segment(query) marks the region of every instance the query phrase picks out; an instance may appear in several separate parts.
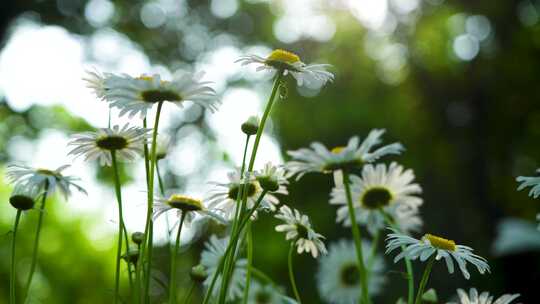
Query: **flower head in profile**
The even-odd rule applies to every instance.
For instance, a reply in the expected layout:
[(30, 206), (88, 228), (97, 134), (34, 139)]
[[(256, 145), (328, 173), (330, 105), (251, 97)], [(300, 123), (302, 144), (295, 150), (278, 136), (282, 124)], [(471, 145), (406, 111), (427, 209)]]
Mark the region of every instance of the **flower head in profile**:
[(285, 172), (281, 167), (275, 166), (270, 162), (269, 162), (264, 165), (263, 170), (255, 171), (254, 173), (255, 179), (260, 185), (262, 189), (271, 192), (277, 192), (283, 194), (287, 194), (286, 184), (288, 186), (288, 181), (285, 176)]
[(13, 207), (18, 210), (23, 211), (29, 210), (33, 208), (39, 196), (43, 194), (39, 188), (35, 187), (29, 187), (20, 184), (15, 187), (10, 196), (9, 201), (12, 206)]
[(346, 147), (339, 147), (329, 150), (322, 144), (317, 142), (311, 144), (311, 148), (304, 148), (294, 151), (287, 152), (293, 159), (286, 164), (287, 172), (292, 176), (296, 175), (298, 180), (305, 174), (311, 172), (316, 172), (329, 173), (339, 170), (349, 170), (362, 167), (365, 163), (372, 163), (383, 156), (393, 154), (400, 154), (404, 149), (400, 143), (394, 143), (380, 147), (374, 150), (374, 147), (382, 143), (381, 137), (385, 131), (384, 129), (373, 129), (368, 135), (361, 144), (359, 137), (352, 137)]
[(261, 57), (257, 55), (249, 55), (243, 56), (236, 61), (241, 63), (243, 65), (254, 64), (258, 64), (257, 71), (261, 71), (265, 70), (282, 72), (284, 74), (291, 74), (296, 80), (298, 85), (309, 84), (315, 82), (321, 83), (323, 86), (326, 82), (334, 80), (334, 75), (326, 70), (332, 65), (326, 64), (306, 64), (301, 61), (299, 56), (291, 52), (280, 49), (276, 49), (269, 54), (266, 58)]
[(286, 223), (275, 226), (275, 230), (278, 232), (286, 232), (286, 240), (291, 240), (297, 248), (297, 253), (300, 254), (304, 252), (309, 253), (315, 258), (319, 257), (319, 253), (326, 254), (327, 252), (326, 248), (323, 242), (324, 236), (315, 232), (312, 227), (308, 216), (302, 214), (296, 209), (291, 210), (288, 206), (284, 205), (280, 207), (279, 211), (275, 216), (276, 218), (281, 220)]
[[(206, 199), (208, 203), (209, 208), (221, 211), (227, 220), (232, 220), (234, 217), (237, 204), (241, 189), (244, 189), (247, 200), (247, 208), (252, 209), (263, 192), (263, 188), (257, 179), (253, 175), (248, 175), (241, 179), (239, 170), (228, 172), (228, 182), (223, 183), (215, 182), (210, 182), (214, 186)], [(275, 211), (276, 207), (279, 203), (279, 199), (271, 193), (266, 193), (262, 199), (260, 205), (260, 209), (271, 211)], [(272, 193), (287, 194), (286, 190), (281, 184), (277, 191)]]
[(6, 175), (8, 181), (16, 186), (23, 186), (27, 188), (35, 188), (39, 191), (46, 191), (48, 196), (58, 189), (62, 195), (66, 198), (71, 195), (71, 189), (74, 188), (79, 191), (86, 194), (86, 191), (80, 186), (76, 182), (80, 180), (78, 177), (62, 174), (64, 170), (70, 167), (70, 165), (64, 165), (54, 170), (42, 168), (34, 168), (26, 166), (13, 164), (7, 166)]
[[(320, 295), (327, 303), (344, 304), (358, 303), (361, 294), (360, 275), (358, 268), (358, 261), (356, 253), (356, 248), (353, 242), (343, 239), (330, 245), (328, 255), (320, 258), (317, 274), (317, 284)], [(384, 281), (384, 261), (381, 255), (376, 255), (372, 261), (369, 282), (369, 287), (370, 295), (377, 295), (381, 290)], [(364, 261), (367, 266), (370, 254), (371, 245), (369, 241), (364, 240), (362, 246), (364, 255)]]
[[(530, 191), (529, 192), (529, 196), (530, 196), (536, 199), (540, 196), (540, 176), (527, 177), (525, 176), (520, 176), (516, 178), (516, 182), (522, 183), (518, 186), (517, 190), (520, 191), (527, 187), (531, 187)], [(537, 173), (540, 173), (540, 169), (537, 169)]]
[[(350, 189), (357, 222), (366, 226), (372, 234), (386, 226), (384, 213), (392, 218), (400, 227), (403, 231), (418, 230), (422, 222), (418, 214), (419, 207), (424, 201), (418, 196), (422, 191), (421, 187), (414, 181), (415, 176), (412, 170), (407, 170), (393, 161), (388, 167), (384, 164), (374, 165), (370, 164), (363, 166), (362, 176), (350, 175)], [(330, 203), (340, 206), (337, 211), (337, 222), (342, 222), (347, 226), (351, 225), (348, 207), (346, 190), (343, 184), (337, 184), (332, 190)]]
[(421, 259), (419, 261), (425, 261), (429, 258), (434, 255), (436, 260), (444, 258), (449, 272), (451, 275), (454, 271), (454, 259), (465, 278), (469, 279), (470, 275), (466, 267), (468, 262), (473, 264), (481, 274), (491, 271), (489, 266), (484, 258), (474, 254), (472, 248), (462, 245), (457, 245), (454, 241), (430, 234), (426, 234), (419, 240), (403, 234), (398, 233), (394, 231), (394, 233), (389, 234), (387, 238), (386, 254), (404, 246), (406, 247), (394, 259), (394, 263), (406, 257), (411, 260)]
[(173, 194), (167, 197), (159, 197), (155, 198), (153, 218), (154, 220), (162, 214), (170, 210), (176, 210), (178, 219), (185, 213), (185, 224), (189, 225), (195, 217), (195, 215), (205, 216), (209, 216), (221, 223), (225, 224), (226, 222), (219, 214), (207, 208), (202, 200), (188, 196), (179, 194)]
[(117, 107), (120, 111), (120, 117), (127, 113), (130, 118), (138, 114), (142, 118), (146, 117), (148, 111), (157, 103), (170, 102), (182, 108), (187, 100), (213, 111), (212, 112), (216, 111), (219, 103), (215, 97), (215, 91), (209, 86), (210, 82), (201, 81), (204, 73), (195, 74), (184, 72), (177, 72), (171, 81), (162, 80), (160, 76), (156, 74), (151, 76), (144, 75), (139, 77), (132, 77), (128, 75), (117, 75), (109, 73), (103, 74), (96, 72), (90, 72), (85, 80), (88, 82), (88, 86), (94, 90), (97, 96), (109, 103), (111, 107)]
[(471, 288), (468, 293), (462, 289), (458, 289), (457, 291), (459, 299), (458, 303), (454, 302), (450, 302), (447, 304), (509, 304), (513, 301), (519, 297), (519, 294), (505, 294), (500, 297), (496, 299), (487, 292), (482, 292), (480, 295), (475, 288)]
[[(215, 273), (218, 269), (220, 262), (226, 251), (229, 241), (228, 237), (220, 239), (213, 234), (205, 244), (205, 248), (202, 253), (200, 263), (206, 271), (207, 275), (206, 280), (204, 280), (203, 284), (207, 289), (210, 285)], [(242, 297), (245, 284), (246, 266), (246, 259), (237, 259), (230, 279), (230, 283), (227, 295), (227, 299), (231, 301)], [(216, 281), (215, 286), (220, 286), (221, 284), (222, 275), (219, 274)], [(216, 296), (219, 292), (219, 288), (214, 288), (212, 292)]]
[(116, 155), (121, 159), (132, 161), (138, 155), (143, 154), (143, 145), (150, 136), (150, 129), (135, 127), (130, 127), (127, 123), (121, 128), (117, 125), (110, 128), (101, 128), (94, 132), (86, 132), (73, 135), (71, 141), (67, 144), (74, 147), (67, 155), (84, 156), (86, 161), (91, 161), (95, 159), (99, 160), (100, 165), (105, 165), (110, 166), (112, 163), (112, 158), (111, 151), (115, 151)]

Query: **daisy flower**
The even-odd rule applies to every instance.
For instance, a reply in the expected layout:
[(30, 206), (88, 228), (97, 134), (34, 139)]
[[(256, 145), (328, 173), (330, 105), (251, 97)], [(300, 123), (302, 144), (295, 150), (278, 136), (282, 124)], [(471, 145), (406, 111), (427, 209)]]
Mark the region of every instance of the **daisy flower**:
[(190, 101), (214, 112), (216, 111), (219, 103), (215, 98), (215, 91), (209, 86), (210, 82), (200, 80), (204, 75), (204, 73), (195, 74), (184, 72), (177, 72), (170, 81), (162, 80), (160, 76), (156, 74), (149, 76), (145, 75), (138, 77), (132, 77), (128, 75), (100, 74), (97, 72), (91, 72), (87, 78), (88, 86), (93, 89), (97, 96), (103, 99), (109, 103), (111, 107), (117, 107), (120, 111), (120, 117), (127, 113), (130, 118), (138, 114), (141, 118), (146, 117), (148, 111), (152, 108), (154, 104), (168, 101), (182, 108), (185, 101)]
[(339, 147), (329, 150), (322, 144), (317, 142), (311, 144), (311, 149), (307, 148), (287, 152), (294, 160), (287, 162), (286, 167), (290, 176), (297, 175), (297, 181), (305, 174), (311, 172), (316, 172), (329, 173), (339, 170), (349, 170), (362, 167), (366, 163), (371, 163), (383, 156), (393, 154), (400, 154), (404, 149), (400, 143), (395, 143), (383, 146), (373, 150), (374, 147), (382, 143), (381, 136), (385, 133), (385, 129), (373, 129), (368, 135), (361, 144), (360, 138), (355, 136), (350, 139), (346, 147)]
[(292, 240), (297, 247), (297, 253), (300, 254), (304, 252), (309, 253), (315, 258), (319, 257), (319, 253), (326, 254), (327, 252), (326, 248), (322, 240), (325, 237), (315, 232), (312, 228), (308, 216), (302, 214), (296, 209), (291, 210), (287, 205), (282, 205), (275, 217), (285, 222), (285, 224), (276, 225), (275, 230), (278, 232), (286, 232), (286, 240)]
[(185, 214), (185, 224), (190, 225), (196, 214), (203, 216), (207, 215), (222, 223), (226, 223), (225, 219), (213, 211), (208, 209), (205, 205), (202, 200), (201, 200), (184, 195), (177, 194), (173, 194), (166, 198), (160, 197), (155, 198), (155, 202), (154, 206), (153, 215), (154, 220), (162, 214), (170, 210), (177, 210), (177, 217), (180, 218), (184, 212)]
[(457, 245), (454, 241), (430, 234), (426, 234), (419, 240), (403, 234), (398, 233), (394, 231), (394, 233), (389, 234), (387, 238), (386, 253), (391, 252), (398, 248), (405, 246), (404, 250), (394, 258), (394, 262), (397, 262), (403, 258), (406, 257), (412, 260), (420, 259), (420, 261), (425, 261), (435, 254), (435, 260), (439, 260), (444, 257), (450, 275), (454, 272), (454, 259), (465, 278), (469, 279), (470, 275), (466, 267), (467, 262), (473, 264), (482, 275), (486, 272), (490, 272), (489, 266), (484, 258), (474, 254), (472, 248), (462, 245)]
[(269, 284), (264, 285), (255, 280), (253, 280), (250, 286), (247, 304), (277, 304), (296, 303), (294, 300), (287, 297), (282, 294), (276, 287)]
[[(419, 207), (424, 201), (416, 195), (423, 191), (418, 184), (413, 182), (415, 177), (412, 170), (407, 170), (393, 161), (388, 167), (384, 164), (374, 165), (370, 164), (363, 166), (362, 176), (350, 175), (350, 189), (357, 222), (366, 226), (372, 234), (385, 227), (385, 219), (382, 211), (391, 216), (403, 231), (417, 230), (422, 222), (418, 214)], [(346, 227), (351, 225), (347, 201), (346, 190), (344, 184), (337, 184), (332, 190), (330, 203), (340, 206), (337, 211), (337, 222), (342, 222)]]
[[(353, 242), (342, 239), (330, 245), (328, 255), (321, 257), (317, 274), (317, 284), (319, 293), (324, 300), (329, 303), (340, 304), (357, 304), (361, 294), (360, 279), (360, 275), (358, 271), (356, 248)], [(380, 293), (384, 280), (384, 261), (381, 255), (376, 255), (371, 263), (369, 281), (368, 280), (370, 294), (373, 295)], [(364, 261), (366, 265), (370, 264), (369, 260), (371, 244), (369, 241), (363, 240), (363, 251)]]
[(80, 180), (78, 177), (62, 174), (64, 170), (70, 167), (70, 165), (64, 165), (54, 170), (39, 168), (33, 168), (28, 166), (11, 164), (7, 166), (6, 175), (8, 182), (15, 185), (15, 186), (22, 185), (29, 188), (35, 188), (42, 191), (44, 191), (47, 186), (47, 194), (52, 194), (58, 188), (60, 192), (66, 198), (71, 195), (71, 188), (74, 188), (79, 191), (86, 194), (86, 191), (80, 186), (76, 182)]
[(240, 57), (236, 62), (240, 62), (242, 65), (255, 64), (259, 65), (256, 71), (262, 71), (281, 72), (285, 75), (290, 73), (296, 80), (298, 85), (309, 84), (315, 82), (321, 83), (323, 85), (329, 81), (333, 81), (334, 75), (326, 70), (332, 65), (326, 64), (306, 64), (301, 61), (299, 56), (291, 52), (280, 49), (277, 49), (273, 51), (265, 58), (255, 55), (248, 55)]
[(15, 209), (23, 211), (29, 210), (33, 208), (38, 197), (42, 194), (38, 187), (28, 187), (24, 185), (17, 185), (10, 196), (9, 201), (10, 203)]
[(254, 174), (256, 180), (261, 186), (261, 188), (269, 192), (277, 192), (283, 194), (288, 194), (286, 187), (288, 183), (284, 170), (281, 167), (273, 166), (271, 162), (265, 164), (263, 170), (255, 171)]
[[(202, 284), (207, 288), (209, 287), (220, 262), (226, 251), (229, 241), (229, 237), (219, 239), (213, 234), (205, 244), (205, 249), (202, 251), (200, 264), (206, 269), (207, 277)], [(243, 297), (243, 290), (245, 286), (246, 264), (247, 263), (245, 259), (237, 259), (234, 269), (231, 276), (227, 297), (227, 299), (231, 301)], [(220, 286), (222, 277), (220, 273), (214, 286)], [(219, 292), (219, 288), (213, 290), (213, 295), (217, 296)]]
[[(530, 196), (536, 199), (540, 196), (540, 176), (528, 177), (524, 176), (520, 176), (516, 178), (517, 182), (521, 183), (517, 189), (519, 191), (520, 191), (527, 187), (532, 187), (529, 192), (529, 196)], [(540, 173), (540, 169), (537, 169), (537, 173)]]
[(115, 151), (118, 157), (125, 160), (132, 160), (138, 155), (143, 154), (143, 146), (146, 140), (150, 138), (150, 129), (146, 129), (138, 127), (130, 127), (127, 123), (121, 128), (117, 125), (112, 128), (101, 128), (94, 132), (86, 132), (73, 135), (71, 141), (67, 144), (74, 147), (67, 155), (84, 156), (86, 161), (90, 161), (95, 159), (99, 160), (100, 165), (112, 166), (112, 158), (111, 151)]
[[(224, 183), (215, 182), (211, 182), (215, 187), (210, 191), (206, 200), (210, 209), (216, 210), (220, 210), (228, 221), (234, 219), (237, 198), (240, 190), (243, 184), (246, 183), (245, 189), (247, 189), (247, 208), (253, 208), (258, 199), (263, 192), (263, 189), (259, 181), (252, 176), (247, 177), (242, 181), (239, 170), (228, 172), (228, 182)], [(275, 211), (279, 201), (277, 197), (272, 194), (268, 193), (262, 199), (260, 206), (263, 210), (271, 211)], [(273, 193), (287, 194), (286, 189), (282, 185)]]
[(459, 303), (454, 302), (450, 302), (447, 304), (509, 304), (520, 296), (519, 294), (507, 294), (503, 295), (497, 299), (494, 300), (494, 297), (487, 292), (483, 292), (479, 295), (478, 292), (475, 288), (471, 288), (468, 295), (463, 289), (458, 289), (457, 291), (459, 298)]

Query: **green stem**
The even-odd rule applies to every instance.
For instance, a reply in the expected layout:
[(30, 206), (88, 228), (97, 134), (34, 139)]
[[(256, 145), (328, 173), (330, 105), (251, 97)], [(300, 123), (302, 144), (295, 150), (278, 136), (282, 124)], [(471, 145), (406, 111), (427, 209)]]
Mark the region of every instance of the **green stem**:
[(170, 281), (169, 288), (169, 304), (176, 304), (176, 259), (180, 245), (181, 232), (186, 215), (186, 211), (182, 211), (182, 213), (178, 230), (176, 238), (176, 241), (173, 253), (171, 257)]
[(193, 292), (195, 288), (195, 284), (196, 283), (192, 282), (187, 294), (186, 295), (183, 302), (182, 303), (186, 304), (190, 303), (187, 301), (189, 301)]
[(295, 240), (291, 243), (288, 256), (288, 263), (289, 277), (290, 281), (293, 291), (294, 294), (298, 304), (301, 304), (301, 299), (299, 293), (297, 289), (296, 282), (294, 276), (293, 263), (292, 258), (293, 260), (294, 246), (295, 248), (294, 243), (297, 241)]
[[(225, 262), (225, 258), (233, 249), (233, 242), (238, 238), (239, 234), (237, 234), (232, 236), (232, 238), (228, 245), (224, 255), (220, 260), (218, 267), (214, 273), (210, 285), (206, 291), (205, 296), (203, 300), (203, 304), (208, 304), (214, 287), (217, 280), (218, 276), (222, 271), (224, 267)], [(265, 189), (261, 194), (254, 206), (242, 219), (239, 226), (239, 231), (241, 232), (250, 219), (254, 212), (257, 210), (261, 203), (264, 196), (267, 192)]]
[(30, 269), (24, 292), (24, 296), (27, 297), (30, 288), (37, 263), (37, 258), (39, 246), (41, 231), (42, 226), (44, 218), (46, 201), (48, 195), (49, 185), (48, 180), (45, 180), (43, 197), (41, 203), (40, 209), (39, 210), (38, 221), (35, 239), (33, 244), (32, 257)]
[(374, 263), (378, 245), (379, 240), (380, 232), (378, 229), (375, 233), (375, 234), (373, 237), (371, 249), (370, 254), (370, 256), (368, 260), (367, 273), (368, 271), (368, 277), (372, 276), (371, 275), (372, 268)]
[(16, 215), (16, 217), (14, 225), (13, 236), (11, 252), (11, 259), (10, 286), (10, 302), (11, 304), (15, 304), (16, 303), (15, 292), (15, 284), (16, 286), (15, 277), (15, 263), (16, 243), (16, 239), (17, 231), (22, 211), (18, 209)]
[(247, 226), (246, 230), (247, 244), (247, 266), (246, 281), (245, 285), (244, 292), (243, 304), (247, 304), (248, 299), (251, 280), (252, 267), (253, 261), (253, 242), (252, 235), (251, 224), (250, 222)]
[[(261, 137), (265, 127), (266, 121), (271, 111), (280, 82), (283, 76), (283, 71), (278, 69), (275, 79), (271, 93), (267, 104), (259, 125), (256, 136), (252, 151), (248, 168), (247, 172), (252, 172), (254, 165)], [(228, 268), (232, 267), (229, 264), (229, 267), (225, 269), (224, 279), (221, 286), (219, 300), (218, 304), (225, 304), (225, 296), (227, 292), (228, 288)], [(245, 205), (247, 198), (247, 191), (244, 191), (243, 199), (242, 204)], [(233, 255), (236, 251), (232, 251)], [(235, 233), (239, 233), (238, 231)]]
[(415, 304), (421, 304), (424, 291), (425, 287), (426, 286), (429, 279), (430, 275), (435, 259), (436, 255), (433, 255), (429, 260), (427, 265), (425, 269), (421, 280), (419, 286), (418, 292), (416, 297)]
[[(159, 167), (159, 159), (156, 164), (156, 171), (158, 182), (158, 184), (160, 191), (161, 196), (165, 197), (164, 183), (163, 183)], [(167, 234), (167, 244), (168, 250), (172, 255), (172, 251), (173, 249), (171, 243), (171, 239), (170, 226), (169, 217), (165, 215)]]
[[(127, 236), (127, 231), (124, 224), (123, 215), (122, 199), (121, 190), (121, 185), (118, 172), (118, 167), (115, 150), (110, 150), (113, 168), (115, 185), (115, 191), (118, 207), (118, 220), (119, 224), (118, 231), (118, 244), (116, 262), (115, 287), (115, 299), (114, 303), (118, 303), (119, 299), (120, 283), (120, 268), (122, 252), (122, 239), (125, 235), (126, 249), (126, 253), (129, 254), (129, 244)], [(129, 262), (128, 260), (128, 271), (131, 272)], [(130, 281), (131, 279), (131, 273), (130, 276)]]
[(347, 200), (347, 204), (351, 223), (351, 228), (356, 249), (357, 255), (358, 268), (360, 277), (361, 289), (361, 294), (360, 303), (369, 303), (369, 292), (367, 284), (366, 269), (364, 264), (363, 251), (361, 237), (361, 233), (356, 221), (355, 210), (353, 206), (349, 180), (349, 176), (347, 172), (343, 172), (343, 182), (346, 193)]
[[(156, 144), (160, 115), (163, 104), (163, 102), (159, 102), (157, 107), (152, 138), (151, 151), (150, 157), (149, 172), (147, 191), (148, 194), (147, 215), (145, 227), (145, 235), (146, 241), (142, 245), (143, 256), (146, 256), (146, 264), (147, 262), (145, 281), (143, 296), (145, 302), (149, 302), (149, 289), (150, 285), (153, 243), (153, 223), (152, 219), (154, 192), (154, 180), (156, 160), (156, 151), (157, 146)], [(143, 261), (144, 259), (139, 260)]]
[[(414, 302), (414, 273), (411, 260), (407, 257), (404, 258), (405, 261), (407, 273), (408, 285), (408, 299), (407, 303), (409, 304), (413, 304)], [(392, 217), (383, 210), (381, 209), (380, 211), (388, 225), (394, 229), (395, 229), (400, 232), (402, 232), (401, 228), (396, 224)], [(402, 250), (404, 250), (406, 246), (401, 246)]]

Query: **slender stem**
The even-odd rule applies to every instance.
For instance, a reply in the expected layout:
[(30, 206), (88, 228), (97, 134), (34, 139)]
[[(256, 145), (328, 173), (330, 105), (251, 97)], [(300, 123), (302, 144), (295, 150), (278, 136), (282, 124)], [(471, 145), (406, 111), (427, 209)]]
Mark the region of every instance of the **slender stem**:
[[(171, 237), (169, 217), (165, 215), (166, 225), (167, 245), (168, 250), (170, 254), (173, 254), (172, 250), (173, 250), (172, 246)], [(161, 175), (159, 167), (159, 159), (156, 163), (156, 171), (158, 182), (158, 184), (161, 196), (165, 196), (164, 184)]]
[[(407, 273), (408, 285), (408, 304), (413, 304), (414, 300), (414, 273), (411, 260), (407, 257), (404, 258), (405, 261)], [(402, 232), (402, 230), (395, 222), (392, 217), (383, 210), (381, 209), (380, 211), (388, 225), (394, 229), (398, 230), (398, 231)], [(403, 245), (401, 247), (404, 251), (405, 247), (404, 245)]]
[(47, 196), (48, 196), (49, 184), (48, 180), (45, 180), (44, 185), (44, 191), (39, 211), (37, 228), (35, 237), (33, 245), (31, 265), (26, 284), (24, 293), (24, 297), (27, 297), (32, 281), (35, 270), (37, 263), (37, 258), (39, 246), (41, 230), (44, 218), (45, 212), (45, 208)]
[(251, 280), (252, 269), (253, 259), (253, 241), (252, 236), (251, 223), (248, 223), (247, 227), (246, 227), (247, 249), (247, 264), (246, 281), (244, 291), (243, 304), (247, 304), (248, 299)]
[[(231, 232), (231, 236), (235, 235), (238, 231), (238, 225), (243, 212), (245, 212), (245, 203), (243, 199), (246, 186), (247, 186), (247, 181), (244, 181), (244, 175), (248, 145), (249, 145), (250, 135), (246, 135), (246, 139), (244, 147), (241, 169), (240, 170), (240, 184), (238, 193), (236, 199), (235, 208), (235, 212)], [(228, 254), (224, 256), (225, 262), (223, 271), (223, 278), (221, 284), (220, 291), (220, 295), (225, 291), (225, 287), (228, 283), (231, 273), (233, 269), (234, 261), (234, 255), (235, 251), (229, 251), (234, 254)], [(230, 239), (233, 240), (232, 236)]]
[(298, 304), (301, 304), (301, 299), (299, 293), (297, 289), (296, 282), (294, 276), (293, 263), (294, 243), (297, 241), (295, 240), (291, 243), (288, 256), (288, 263), (289, 277), (290, 281), (293, 291), (294, 294)]
[(375, 234), (373, 237), (372, 244), (370, 252), (370, 256), (368, 260), (367, 270), (369, 278), (371, 275), (372, 268), (374, 263), (378, 245), (379, 240), (380, 232), (378, 229), (375, 233)]
[[(119, 177), (118, 171), (118, 167), (115, 150), (110, 150), (111, 156), (114, 176), (115, 186), (115, 192), (117, 200), (118, 208), (118, 220), (119, 224), (118, 231), (118, 244), (116, 262), (115, 289), (115, 299), (114, 303), (118, 303), (119, 299), (120, 283), (120, 268), (122, 252), (122, 238), (126, 236), (126, 253), (129, 254), (129, 245), (127, 236), (123, 234), (127, 234), (123, 218), (122, 196), (121, 193), (121, 183)], [(131, 268), (128, 260), (128, 271), (131, 272), (130, 270)], [(130, 281), (131, 279), (131, 273), (130, 275)]]
[[(232, 245), (236, 238), (240, 235), (238, 234), (232, 236), (232, 238), (228, 245), (224, 255), (220, 260), (217, 270), (215, 271), (211, 281), (210, 285), (207, 290), (205, 296), (203, 300), (203, 304), (208, 304), (214, 287), (217, 280), (218, 276), (223, 269), (225, 262), (225, 258), (233, 249)], [(261, 203), (264, 196), (265, 196), (268, 191), (264, 190), (253, 207), (242, 219), (239, 226), (239, 231), (241, 232), (250, 219), (254, 212), (257, 210)]]
[(352, 198), (349, 181), (349, 176), (347, 172), (343, 172), (343, 183), (345, 188), (347, 200), (348, 209), (351, 223), (351, 228), (356, 249), (357, 255), (358, 268), (360, 277), (361, 289), (361, 294), (360, 303), (369, 303), (369, 293), (367, 284), (366, 269), (364, 264), (363, 251), (361, 237), (361, 233), (356, 221), (355, 209), (353, 208)]
[(426, 286), (429, 279), (430, 275), (435, 259), (436, 255), (433, 255), (429, 260), (422, 277), (420, 282), (418, 292), (416, 297), (415, 304), (421, 304), (424, 291), (425, 287)]
[[(145, 281), (143, 296), (145, 302), (149, 302), (149, 291), (152, 265), (153, 236), (153, 223), (152, 219), (154, 192), (154, 180), (156, 160), (156, 151), (157, 146), (156, 144), (160, 115), (163, 104), (163, 102), (159, 102), (157, 107), (152, 138), (151, 152), (150, 157), (149, 171), (147, 192), (148, 194), (147, 215), (145, 227), (145, 236), (146, 240), (142, 246), (143, 256), (146, 256), (146, 264), (147, 262)], [(142, 262), (144, 259), (141, 259)]]
[[(271, 111), (275, 98), (276, 94), (278, 90), (280, 81), (283, 76), (283, 71), (278, 69), (275, 79), (271, 93), (260, 123), (255, 139), (247, 171), (252, 172), (254, 165), (261, 137), (265, 127), (266, 121)], [(219, 300), (218, 304), (225, 304), (225, 296), (229, 287), (228, 282), (228, 277), (229, 273), (228, 269), (232, 269), (230, 264), (225, 268), (224, 279), (221, 286)], [(242, 204), (245, 206), (247, 198), (247, 191), (244, 191)], [(236, 251), (232, 251), (233, 255)], [(237, 230), (236, 233), (240, 233)]]
[(16, 283), (15, 280), (16, 276), (15, 275), (15, 268), (16, 239), (17, 231), (22, 211), (18, 209), (16, 215), (13, 232), (13, 236), (11, 252), (11, 259), (10, 286), (10, 302), (11, 304), (15, 304), (16, 303), (15, 292), (15, 287)]
[(190, 303), (187, 301), (189, 301), (194, 290), (196, 285), (194, 284), (196, 283), (192, 282), (187, 294), (186, 295), (183, 302), (182, 303), (186, 304)]
[(176, 238), (176, 241), (173, 253), (171, 257), (170, 281), (169, 288), (169, 304), (176, 304), (176, 259), (180, 245), (181, 232), (186, 215), (186, 211), (182, 211), (180, 222)]

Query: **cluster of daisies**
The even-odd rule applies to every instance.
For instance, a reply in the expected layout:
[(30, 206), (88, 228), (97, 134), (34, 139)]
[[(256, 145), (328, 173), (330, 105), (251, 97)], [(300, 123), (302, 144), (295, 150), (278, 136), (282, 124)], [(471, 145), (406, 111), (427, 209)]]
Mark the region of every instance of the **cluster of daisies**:
[[(224, 235), (210, 235), (197, 265), (193, 266), (190, 276), (194, 283), (201, 283), (204, 287), (204, 304), (240, 301), (244, 303), (301, 303), (301, 292), (296, 285), (293, 254), (306, 253), (319, 260), (319, 269), (316, 278), (321, 297), (329, 303), (345, 304), (354, 303), (368, 304), (387, 284), (384, 276), (387, 269), (383, 256), (377, 251), (380, 237), (386, 234), (386, 254), (398, 251), (393, 262), (405, 261), (408, 281), (408, 296), (400, 303), (416, 304), (422, 301), (433, 263), (444, 259), (448, 272), (453, 273), (456, 265), (466, 279), (471, 277), (467, 267), (470, 263), (481, 275), (490, 271), (487, 261), (474, 253), (471, 248), (428, 233), (419, 238), (410, 236), (423, 228), (420, 213), (422, 188), (415, 181), (414, 172), (395, 162), (388, 164), (380, 162), (385, 158), (399, 155), (405, 150), (401, 143), (383, 144), (384, 129), (373, 129), (364, 138), (352, 137), (346, 145), (330, 149), (317, 141), (308, 147), (288, 152), (289, 161), (281, 165), (269, 163), (257, 170), (254, 165), (260, 138), (278, 90), (284, 83), (282, 78), (292, 74), (299, 86), (314, 83), (323, 85), (335, 79), (327, 64), (304, 64), (296, 54), (278, 49), (263, 57), (252, 55), (242, 57), (238, 60), (242, 65), (257, 64), (257, 70), (272, 72), (275, 80), (267, 107), (262, 117), (251, 117), (240, 128), (247, 137), (245, 151), (251, 138), (255, 138), (251, 154), (244, 152), (244, 161), (223, 180), (209, 183), (211, 187), (206, 196), (199, 198), (157, 187), (159, 160), (168, 157), (161, 140), (167, 135), (159, 133), (159, 120), (163, 104), (168, 101), (182, 108), (190, 102), (212, 112), (217, 111), (220, 103), (211, 83), (203, 80), (204, 73), (176, 72), (171, 80), (164, 80), (158, 75), (142, 75), (138, 77), (93, 71), (84, 79), (98, 98), (119, 110), (119, 116), (127, 115), (133, 123), (72, 135), (69, 155), (113, 168), (118, 209), (118, 238), (114, 295), (113, 303), (149, 303), (153, 298), (149, 291), (152, 274), (153, 223), (167, 212), (175, 212), (178, 220), (172, 228), (176, 233), (171, 258), (167, 300), (170, 304), (179, 302), (180, 289), (176, 282), (176, 258), (179, 253), (182, 227), (211, 220), (226, 227)], [(76, 177), (64, 174), (65, 166), (52, 170), (10, 164), (7, 170), (7, 178), (15, 187), (9, 203), (17, 210), (12, 251), (11, 303), (15, 303), (15, 236), (22, 211), (33, 209), (36, 201), (41, 201), (35, 246), (37, 252), (46, 199), (57, 189), (68, 198), (72, 189), (84, 192)], [(352, 238), (339, 240), (326, 246), (324, 236), (316, 231), (308, 216), (285, 203), (290, 180), (298, 181), (307, 173), (331, 174), (334, 186), (328, 198), (329, 203), (336, 206), (336, 223), (351, 230)], [(282, 233), (289, 244), (288, 266), (292, 297), (286, 294), (285, 289), (253, 265), (251, 223), (261, 217), (272, 215), (279, 222), (274, 229)], [(130, 234), (124, 224), (121, 181), (118, 176), (117, 161), (132, 161), (138, 158), (144, 159), (146, 171), (147, 220), (140, 230)], [(478, 294), (475, 288), (468, 293), (458, 289), (459, 303), (490, 304), (494, 299), (486, 293)], [(427, 263), (422, 279), (416, 288), (411, 262), (417, 260)], [(34, 255), (27, 285), (22, 297), (28, 294), (37, 260)], [(540, 181), (524, 179), (524, 186), (535, 185), (534, 196), (540, 194)], [(504, 304), (512, 302), (519, 295), (505, 295), (493, 303)], [(122, 266), (127, 268), (129, 287), (121, 288)], [(182, 296), (184, 304), (192, 296), (190, 292)], [(148, 126), (153, 117), (153, 128)]]

